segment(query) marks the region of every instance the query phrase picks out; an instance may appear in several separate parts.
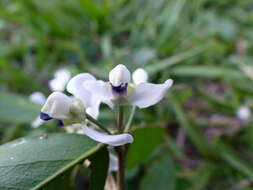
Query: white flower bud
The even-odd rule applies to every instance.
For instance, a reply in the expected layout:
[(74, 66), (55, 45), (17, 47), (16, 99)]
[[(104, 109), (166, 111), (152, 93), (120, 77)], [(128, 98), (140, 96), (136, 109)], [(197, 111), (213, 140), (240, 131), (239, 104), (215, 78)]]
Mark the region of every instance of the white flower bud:
[(129, 83), (131, 79), (130, 73), (129, 71), (124, 65), (120, 64), (118, 65), (110, 71), (109, 76), (109, 80), (112, 85), (116, 87), (117, 87), (123, 84)]
[(148, 80), (148, 76), (147, 72), (143, 69), (141, 68), (136, 69), (133, 73), (132, 76), (132, 77), (134, 84), (138, 85), (138, 84), (147, 82)]
[(41, 110), (42, 113), (46, 114), (51, 117), (55, 119), (63, 120), (71, 118), (70, 117), (70, 108), (72, 104), (72, 102), (71, 98), (60, 92), (53, 92), (47, 99), (45, 104), (44, 105)]

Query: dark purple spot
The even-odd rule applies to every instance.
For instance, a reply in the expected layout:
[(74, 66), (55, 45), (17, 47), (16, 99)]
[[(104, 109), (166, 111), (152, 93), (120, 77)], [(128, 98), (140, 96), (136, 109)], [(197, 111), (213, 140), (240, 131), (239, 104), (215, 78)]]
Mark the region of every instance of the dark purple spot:
[(45, 120), (45, 121), (53, 119), (53, 118), (48, 115), (48, 114), (41, 112), (40, 113), (40, 119)]
[(115, 93), (119, 95), (125, 95), (127, 91), (128, 84), (126, 83), (124, 84), (119, 85), (121, 86), (116, 86), (110, 85), (112, 86), (112, 90), (114, 94)]
[(57, 123), (58, 127), (63, 127), (64, 125), (63, 121), (61, 120), (57, 120)]

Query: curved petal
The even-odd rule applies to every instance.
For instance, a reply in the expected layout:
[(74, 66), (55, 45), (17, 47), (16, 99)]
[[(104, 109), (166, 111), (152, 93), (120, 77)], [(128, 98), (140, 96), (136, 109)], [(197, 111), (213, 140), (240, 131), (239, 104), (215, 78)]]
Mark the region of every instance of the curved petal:
[(47, 99), (44, 105), (41, 110), (42, 113), (47, 115), (55, 119), (63, 120), (69, 118), (69, 111), (72, 103), (72, 99), (64, 94), (60, 92), (53, 92)]
[(81, 73), (83, 74), (79, 74), (72, 78), (67, 85), (67, 91), (72, 94), (77, 98), (81, 99), (86, 107), (89, 107), (91, 104), (92, 95), (85, 87), (85, 83), (88, 81), (96, 81), (95, 76), (94, 78), (91, 74), (85, 73)]
[(99, 114), (99, 112), (100, 102), (101, 104), (100, 100), (95, 100), (97, 101), (93, 101), (95, 102), (90, 104), (92, 105), (86, 109), (86, 112), (94, 118), (97, 119), (97, 118)]
[(145, 108), (153, 105), (159, 102), (164, 96), (167, 89), (170, 88), (173, 83), (174, 82), (170, 79), (168, 79), (162, 84), (143, 83), (137, 85), (133, 92), (133, 93), (128, 99), (130, 104), (133, 105), (134, 105), (140, 108)]
[(71, 93), (74, 93), (80, 89), (80, 86), (82, 86), (83, 82), (90, 80), (96, 80), (96, 78), (90, 74), (88, 73), (81, 73), (83, 74), (79, 74), (75, 76), (68, 82), (67, 87), (67, 91)]
[(102, 80), (90, 81), (92, 80), (85, 82), (85, 84), (84, 85), (87, 90), (96, 96), (96, 98), (105, 103), (112, 108), (113, 106), (112, 102), (111, 101), (114, 97), (112, 93), (112, 89), (110, 84), (108, 82), (100, 81)]
[(129, 134), (126, 133), (117, 135), (111, 135), (105, 134), (101, 132), (99, 132), (93, 129), (88, 127), (84, 124), (83, 123), (83, 128), (84, 134), (91, 138), (92, 139), (98, 142), (99, 142), (113, 146), (120, 146), (125, 144), (132, 143), (133, 141), (133, 137)]
[(37, 117), (31, 124), (31, 125), (33, 128), (37, 128), (45, 122), (44, 120), (40, 119), (40, 117)]

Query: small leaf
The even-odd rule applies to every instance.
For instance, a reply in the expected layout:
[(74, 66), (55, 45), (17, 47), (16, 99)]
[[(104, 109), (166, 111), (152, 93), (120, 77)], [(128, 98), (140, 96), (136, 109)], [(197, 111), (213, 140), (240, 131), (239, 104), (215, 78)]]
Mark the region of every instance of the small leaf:
[(109, 164), (109, 156), (108, 152), (106, 148), (103, 148), (95, 154), (92, 155), (89, 159), (91, 162), (90, 168), (91, 170), (90, 180), (91, 184), (91, 190), (103, 190), (105, 185), (105, 183), (107, 176)]
[(24, 190), (31, 189), (39, 189), (74, 166), (82, 161), (87, 157), (99, 150), (103, 145), (95, 142), (85, 136), (81, 135), (67, 134), (56, 133), (45, 136), (23, 138), (0, 146), (0, 189)]
[(134, 142), (130, 145), (129, 150), (127, 156), (127, 167), (130, 168), (136, 167), (136, 166), (145, 162), (158, 144), (162, 141), (162, 137), (164, 130), (163, 128), (153, 127), (145, 127), (147, 128), (142, 128), (136, 129), (133, 133), (134, 138)]
[(175, 180), (176, 182), (175, 174), (175, 170), (174, 165), (172, 159), (167, 155), (165, 155), (159, 159), (156, 160), (149, 168), (146, 174), (142, 180), (141, 182), (140, 189), (141, 190), (155, 190), (153, 189), (162, 190), (171, 190), (175, 189)]

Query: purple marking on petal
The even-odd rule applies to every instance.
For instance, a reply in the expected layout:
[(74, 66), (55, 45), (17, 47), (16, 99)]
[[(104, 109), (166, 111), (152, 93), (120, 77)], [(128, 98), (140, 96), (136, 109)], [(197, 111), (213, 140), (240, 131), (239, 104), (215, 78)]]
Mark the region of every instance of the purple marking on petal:
[(119, 86), (113, 86), (111, 83), (113, 93), (118, 94), (116, 95), (121, 95), (121, 96), (126, 94), (128, 85), (128, 83), (124, 83), (126, 84), (122, 84)]
[(63, 121), (61, 120), (57, 120), (57, 123), (58, 127), (63, 127), (64, 125)]
[(40, 112), (40, 113), (40, 119), (47, 121), (52, 119), (54, 119), (47, 114), (42, 112)]

